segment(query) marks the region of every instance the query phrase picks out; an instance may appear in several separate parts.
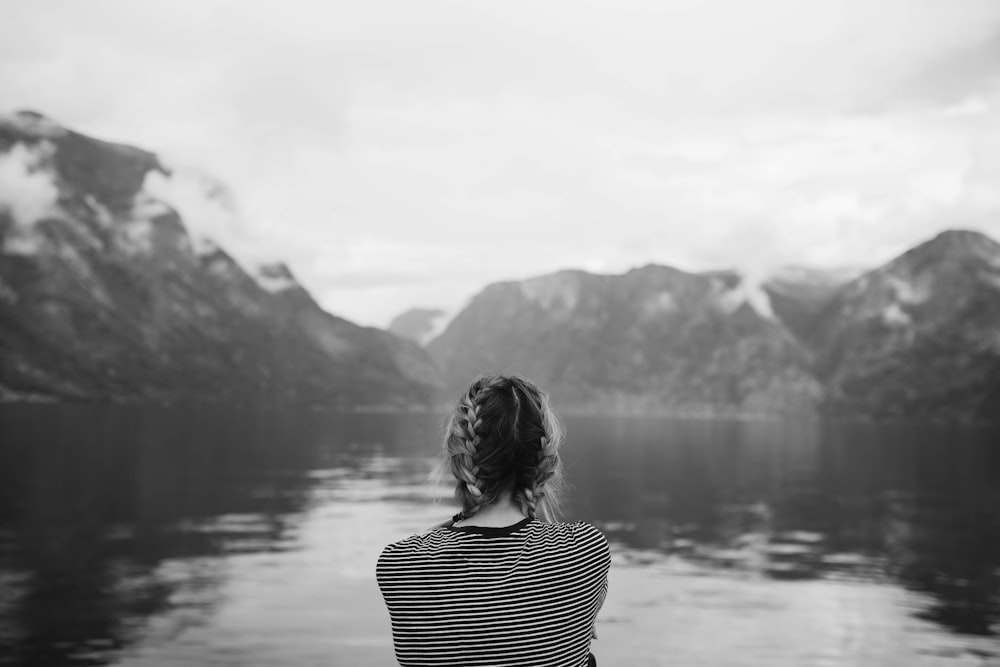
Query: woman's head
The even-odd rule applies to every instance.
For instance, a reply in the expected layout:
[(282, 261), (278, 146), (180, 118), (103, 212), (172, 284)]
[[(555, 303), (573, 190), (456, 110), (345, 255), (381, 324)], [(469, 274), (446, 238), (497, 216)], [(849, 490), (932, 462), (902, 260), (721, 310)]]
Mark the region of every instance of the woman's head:
[(508, 495), (528, 517), (554, 520), (562, 488), (562, 468), (558, 453), (562, 438), (561, 428), (550, 407), (547, 395), (531, 382), (518, 376), (486, 376), (478, 378), (460, 398), (449, 420), (445, 438), (446, 464), (456, 481), (455, 495), (463, 510), (455, 518), (467, 518)]

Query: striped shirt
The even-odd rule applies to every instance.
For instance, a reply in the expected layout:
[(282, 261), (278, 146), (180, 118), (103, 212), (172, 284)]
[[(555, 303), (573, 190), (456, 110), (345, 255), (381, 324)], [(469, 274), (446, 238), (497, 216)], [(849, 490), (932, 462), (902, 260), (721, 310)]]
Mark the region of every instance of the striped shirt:
[(388, 545), (380, 555), (375, 573), (390, 616), (397, 660), (402, 667), (440, 665), (468, 667), (483, 666), (579, 667), (587, 665), (592, 628), (606, 593), (610, 556), (607, 540), (598, 529), (587, 523), (548, 523), (528, 518), (500, 529), (471, 526), (443, 527)]

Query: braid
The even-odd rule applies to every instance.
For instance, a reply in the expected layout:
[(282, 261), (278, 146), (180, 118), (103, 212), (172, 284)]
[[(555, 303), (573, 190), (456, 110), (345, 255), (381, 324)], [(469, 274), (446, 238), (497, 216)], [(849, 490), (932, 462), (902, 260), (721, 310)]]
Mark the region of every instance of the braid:
[(557, 422), (548, 407), (545, 395), (539, 390), (526, 381), (516, 378), (514, 382), (516, 396), (519, 390), (524, 396), (527, 404), (532, 408), (530, 420), (526, 423), (525, 434), (529, 443), (538, 442), (534, 447), (530, 443), (523, 459), (523, 467), (514, 497), (527, 517), (536, 518), (540, 513), (543, 519), (553, 520), (555, 501), (548, 501), (549, 481), (559, 470), (558, 446), (560, 438)]
[(482, 420), (478, 415), (478, 399), (484, 383), (476, 383), (472, 385), (467, 393), (460, 399), (455, 416), (452, 421), (451, 433), (454, 437), (455, 446), (451, 455), (453, 471), (459, 481), (459, 493), (462, 486), (472, 501), (470, 505), (454, 516), (453, 522), (472, 516), (480, 509), (484, 496), (484, 483), (479, 476), (481, 469), (477, 462), (478, 448), (482, 441), (482, 437), (478, 432), (482, 427)]
[(561, 467), (558, 451), (562, 438), (560, 427), (548, 404), (548, 397), (530, 382), (519, 377), (491, 376), (477, 379), (459, 399), (447, 427), (445, 445), (447, 456), (443, 461), (456, 481), (455, 496), (461, 507), (450, 523), (466, 519), (506, 497), (514, 501), (526, 517), (553, 520), (562, 488)]
[(543, 436), (539, 440), (539, 445), (536, 464), (530, 471), (524, 487), (518, 490), (516, 495), (523, 512), (530, 518), (536, 518), (541, 505), (543, 518), (550, 519), (552, 518), (544, 501), (547, 494), (546, 483), (556, 474), (559, 463), (556, 443), (553, 437)]

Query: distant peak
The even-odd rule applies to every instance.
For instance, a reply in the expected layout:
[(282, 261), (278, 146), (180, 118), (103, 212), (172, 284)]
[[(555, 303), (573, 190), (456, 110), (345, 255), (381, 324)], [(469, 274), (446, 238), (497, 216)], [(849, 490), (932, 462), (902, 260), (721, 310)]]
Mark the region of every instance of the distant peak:
[(41, 113), (31, 110), (20, 110), (13, 113), (5, 114), (0, 114), (0, 127), (11, 129), (21, 134), (34, 138), (53, 138), (65, 135), (68, 130)]
[(23, 109), (24, 110), (19, 110), (13, 113), (15, 116), (39, 121), (50, 121), (44, 114), (33, 110)]
[(996, 244), (996, 242), (987, 235), (977, 231), (960, 229), (942, 231), (929, 242), (933, 243), (944, 244), (961, 246), (987, 244)]
[(625, 274), (652, 275), (673, 275), (687, 273), (684, 271), (668, 265), (654, 263), (648, 263), (635, 268), (629, 269)]
[(412, 308), (393, 318), (389, 326), (389, 331), (398, 336), (415, 341), (421, 345), (425, 345), (432, 339), (436, 337), (447, 327), (454, 315), (439, 308), (419, 308)]
[(924, 267), (955, 263), (964, 264), (970, 262), (975, 263), (986, 262), (992, 266), (1000, 266), (1000, 244), (981, 232), (970, 230), (945, 230), (932, 238), (908, 250), (887, 265), (892, 270), (913, 271)]
[(440, 308), (415, 307), (409, 309), (392, 319), (395, 322), (407, 318), (425, 317), (430, 318), (442, 316), (446, 312)]
[(943, 231), (930, 240), (912, 249), (922, 255), (928, 253), (952, 256), (979, 256), (983, 257), (994, 256), (1000, 253), (1000, 244), (985, 234), (977, 231), (956, 229)]

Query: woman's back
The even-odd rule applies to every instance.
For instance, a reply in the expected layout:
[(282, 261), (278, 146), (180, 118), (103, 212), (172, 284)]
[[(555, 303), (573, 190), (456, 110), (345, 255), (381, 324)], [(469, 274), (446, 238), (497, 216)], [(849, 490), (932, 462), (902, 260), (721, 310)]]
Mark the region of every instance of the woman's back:
[(443, 464), (455, 481), (455, 495), (460, 511), (449, 521), (428, 532), (388, 545), (377, 562), (377, 579), (390, 615), (397, 659), (403, 667), (436, 665), (458, 667), (581, 667), (595, 664), (588, 656), (595, 618), (606, 594), (610, 555), (606, 538), (589, 523), (555, 523), (564, 480), (559, 450), (564, 436), (545, 393), (524, 377), (499, 375), (478, 377), (458, 400), (446, 426)]
[(610, 563), (609, 545), (601, 532), (587, 523), (548, 523), (528, 518), (505, 528), (470, 526), (441, 527), (387, 546), (377, 563), (377, 578), (390, 615), (397, 658), (401, 666), (427, 665), (582, 666), (587, 664), (592, 629), (607, 589), (607, 575)]

